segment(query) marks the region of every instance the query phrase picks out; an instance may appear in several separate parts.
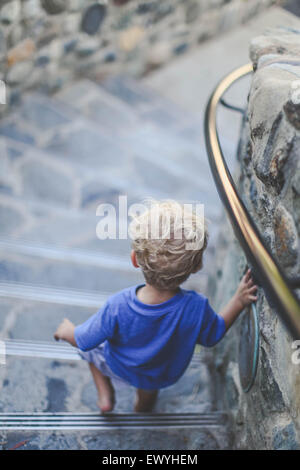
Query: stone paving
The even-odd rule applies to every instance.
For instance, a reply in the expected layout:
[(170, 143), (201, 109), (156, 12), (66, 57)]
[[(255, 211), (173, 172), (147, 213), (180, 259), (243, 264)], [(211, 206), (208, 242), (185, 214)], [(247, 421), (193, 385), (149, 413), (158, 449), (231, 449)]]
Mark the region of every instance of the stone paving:
[[(204, 153), (198, 150), (198, 122), (192, 114), (186, 113), (147, 88), (125, 77), (118, 77), (107, 82), (102, 87), (86, 80), (75, 83), (52, 99), (35, 94), (26, 96), (21, 107), (0, 125), (1, 166), (0, 195), (0, 285), (18, 286), (19, 294), (13, 298), (10, 289), (1, 299), (0, 322), (0, 338), (50, 341), (58, 323), (67, 316), (77, 325), (94, 313), (95, 308), (81, 305), (80, 296), (107, 294), (142, 281), (141, 274), (132, 268), (129, 261), (130, 240), (99, 240), (96, 236), (96, 207), (101, 202), (117, 204), (119, 194), (128, 195), (128, 204), (142, 201), (144, 197), (175, 198), (184, 202), (197, 201), (205, 204), (205, 214), (212, 222), (210, 245), (206, 255), (207, 262), (213, 258), (215, 229), (219, 220), (220, 206)], [(8, 358), (6, 366), (0, 368), (0, 412), (78, 412), (97, 411), (95, 390), (86, 363), (42, 359)], [(148, 449), (224, 448), (228, 446), (228, 436), (222, 427), (216, 426), (208, 429), (163, 431), (159, 430), (108, 431), (104, 433), (14, 432), (1, 434), (2, 448), (9, 448), (20, 441), (29, 439), (24, 448), (98, 448)], [(215, 371), (210, 362), (210, 352), (203, 350), (199, 361), (192, 364), (184, 376), (177, 384), (162, 391), (156, 406), (156, 412), (202, 412), (218, 410), (221, 406), (215, 385)], [(116, 412), (131, 412), (135, 391), (129, 387), (118, 392)], [(207, 275), (205, 271), (192, 277), (187, 286), (206, 292)], [(72, 297), (72, 306), (56, 300), (57, 290), (65, 298)], [(43, 303), (38, 294), (41, 288), (48, 289)], [(92, 256), (99, 257), (99, 264), (90, 261)]]

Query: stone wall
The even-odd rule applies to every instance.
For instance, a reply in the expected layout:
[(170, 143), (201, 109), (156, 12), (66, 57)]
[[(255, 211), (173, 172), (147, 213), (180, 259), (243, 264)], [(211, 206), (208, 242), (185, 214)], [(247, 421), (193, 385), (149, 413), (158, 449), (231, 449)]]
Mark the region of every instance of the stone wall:
[[(255, 69), (249, 96), (248, 111), (244, 122), (238, 154), (240, 166), (236, 179), (244, 201), (272, 252), (288, 276), (299, 274), (300, 262), (299, 248), (300, 220), (300, 31), (280, 29), (253, 40), (249, 50)], [(221, 389), (226, 406), (234, 415), (236, 447), (252, 449), (300, 449), (300, 362), (291, 359), (296, 350), (292, 348), (292, 339), (283, 326), (276, 313), (267, 302), (261, 287), (256, 305), (258, 311), (260, 336), (259, 359), (256, 379), (251, 389), (246, 394), (242, 389), (239, 376), (238, 353), (242, 316), (215, 350), (215, 356), (222, 383)], [(217, 273), (212, 275), (211, 294), (215, 300), (214, 307), (219, 310), (234, 292), (246, 266), (246, 261), (229, 224), (225, 223), (220, 238)]]
[(23, 89), (38, 88), (45, 92), (54, 92), (74, 77), (83, 75), (98, 79), (108, 74), (117, 73), (121, 70), (135, 76), (140, 76), (184, 53), (197, 44), (244, 22), (272, 3), (280, 3), (280, 0), (146, 0), (109, 0), (96, 2), (91, 0), (0, 0), (0, 43), (1, 79), (5, 81), (7, 88), (7, 100), (8, 104), (17, 102)]

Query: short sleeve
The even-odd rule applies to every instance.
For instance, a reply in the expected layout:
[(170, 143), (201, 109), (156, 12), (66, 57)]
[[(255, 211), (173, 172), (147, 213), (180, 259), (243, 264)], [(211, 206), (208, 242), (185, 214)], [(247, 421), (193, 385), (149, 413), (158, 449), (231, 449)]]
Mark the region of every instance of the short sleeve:
[(76, 343), (79, 349), (86, 351), (94, 348), (105, 341), (113, 336), (115, 325), (115, 320), (110, 310), (108, 303), (106, 303), (97, 313), (92, 316), (85, 322), (79, 325), (75, 328), (74, 335)]
[(199, 336), (198, 335), (197, 343), (207, 347), (213, 346), (219, 342), (223, 337), (226, 331), (226, 327), (224, 319), (213, 310), (208, 301), (208, 299), (206, 299)]

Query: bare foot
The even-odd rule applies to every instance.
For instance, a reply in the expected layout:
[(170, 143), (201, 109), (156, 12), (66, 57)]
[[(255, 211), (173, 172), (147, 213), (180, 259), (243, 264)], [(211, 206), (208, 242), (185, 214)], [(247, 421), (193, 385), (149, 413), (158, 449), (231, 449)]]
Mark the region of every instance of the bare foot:
[(114, 408), (114, 404), (115, 404), (114, 400), (111, 400), (103, 397), (99, 397), (97, 403), (97, 404), (103, 414), (104, 413), (109, 412), (113, 410)]
[(107, 389), (105, 391), (102, 386), (102, 389), (98, 396), (98, 400), (97, 404), (100, 409), (102, 413), (110, 412), (114, 409), (115, 401), (115, 396), (114, 389), (108, 385)]
[(90, 363), (89, 362), (89, 366), (92, 373), (97, 390), (98, 394), (98, 401), (97, 403), (102, 413), (108, 412), (113, 410), (115, 402), (115, 394), (113, 386), (109, 378), (103, 374), (98, 370), (94, 364)]
[(158, 391), (151, 391), (151, 392), (140, 389), (137, 389), (136, 402), (135, 401), (134, 411), (137, 412), (148, 412), (152, 411), (157, 399)]

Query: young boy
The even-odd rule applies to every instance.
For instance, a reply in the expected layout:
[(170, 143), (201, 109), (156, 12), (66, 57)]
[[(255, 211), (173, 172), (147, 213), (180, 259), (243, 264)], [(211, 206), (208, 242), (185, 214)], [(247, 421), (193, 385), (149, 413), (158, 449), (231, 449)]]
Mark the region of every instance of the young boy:
[(98, 405), (103, 413), (113, 410), (115, 400), (111, 377), (130, 384), (137, 388), (135, 411), (146, 412), (152, 409), (159, 389), (172, 385), (181, 377), (189, 364), (196, 344), (210, 347), (219, 342), (244, 308), (256, 299), (255, 292), (257, 288), (252, 282), (250, 270), (244, 275), (235, 293), (229, 302), (218, 315), (212, 309), (206, 297), (193, 291), (179, 287), (189, 276), (202, 268), (202, 260), (208, 237), (205, 225), (201, 218), (175, 201), (153, 202), (151, 207), (131, 222), (130, 233), (133, 240), (131, 259), (134, 268), (141, 268), (145, 279), (145, 283), (125, 289), (111, 296), (100, 310), (85, 322), (76, 328), (67, 318), (60, 324), (54, 336), (56, 340), (64, 340), (79, 349), (82, 357), (88, 361), (99, 396)]

